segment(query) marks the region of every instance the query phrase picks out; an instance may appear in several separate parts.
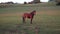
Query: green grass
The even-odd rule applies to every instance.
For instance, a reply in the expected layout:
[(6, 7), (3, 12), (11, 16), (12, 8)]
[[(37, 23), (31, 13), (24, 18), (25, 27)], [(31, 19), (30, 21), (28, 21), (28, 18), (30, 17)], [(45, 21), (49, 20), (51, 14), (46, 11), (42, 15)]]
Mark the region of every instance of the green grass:
[[(0, 8), (0, 34), (12, 34), (10, 33), (15, 34), (35, 34), (36, 33), (35, 30), (36, 30), (35, 27), (37, 27), (38, 33), (39, 34), (60, 34), (60, 7), (58, 6), (40, 6), (40, 4), (38, 4), (34, 5), (36, 4), (29, 6), (31, 5), (19, 5), (14, 7), (4, 8)], [(30, 19), (27, 19), (25, 24), (23, 24), (22, 19), (21, 13), (28, 12), (32, 11), (33, 10), (37, 10), (37, 14), (35, 15), (33, 20), (33, 24), (30, 24)], [(39, 5), (39, 6), (38, 7), (38, 5)], [(31, 8), (31, 6), (32, 6), (32, 7)], [(45, 7), (45, 8), (44, 9), (44, 7)], [(40, 13), (39, 14), (39, 12), (40, 12)]]
[[(11, 16), (7, 17), (0, 17), (0, 31), (1, 29), (3, 33), (4, 30), (9, 30), (7, 31), (13, 30), (11, 31), (19, 30), (18, 34), (20, 31), (23, 31), (24, 34), (24, 32), (30, 34), (35, 34), (34, 31), (35, 27), (38, 27), (39, 29), (39, 34), (55, 34), (60, 33), (59, 30), (60, 32), (60, 16), (51, 16), (43, 14), (44, 15), (36, 15), (33, 21), (33, 24), (30, 24), (28, 19), (26, 22), (26, 24), (24, 24), (22, 23), (22, 19), (20, 18), (19, 20), (19, 17), (15, 16), (13, 16), (9, 17)], [(18, 32), (14, 32), (12, 33), (16, 33)], [(22, 32), (20, 33), (22, 34)], [(31, 30), (30, 31), (30, 29), (31, 29)]]

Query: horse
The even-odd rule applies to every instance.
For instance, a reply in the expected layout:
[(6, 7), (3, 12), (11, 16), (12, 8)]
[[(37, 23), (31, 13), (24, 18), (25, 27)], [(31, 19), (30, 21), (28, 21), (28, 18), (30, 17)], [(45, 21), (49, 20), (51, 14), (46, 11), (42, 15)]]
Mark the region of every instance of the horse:
[(25, 23), (25, 19), (27, 18), (31, 20), (30, 24), (31, 23), (32, 25), (32, 20), (33, 20), (35, 13), (36, 15), (36, 10), (33, 11), (29, 13), (24, 13), (22, 19), (23, 19), (23, 23)]

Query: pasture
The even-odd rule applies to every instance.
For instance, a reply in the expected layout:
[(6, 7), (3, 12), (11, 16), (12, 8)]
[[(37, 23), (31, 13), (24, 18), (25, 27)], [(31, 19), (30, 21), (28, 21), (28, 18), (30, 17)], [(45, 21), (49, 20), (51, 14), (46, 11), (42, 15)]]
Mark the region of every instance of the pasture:
[[(14, 7), (2, 8), (0, 8), (0, 34), (36, 34), (34, 33), (38, 32), (38, 34), (60, 34), (60, 6), (56, 6), (45, 4), (46, 5), (42, 4), (28, 4), (24, 5), (14, 5)], [(26, 12), (30, 12), (34, 10), (35, 10), (37, 11), (36, 15), (35, 15), (33, 20), (33, 24), (30, 24), (30, 20), (28, 19), (26, 19), (26, 24), (23, 24), (22, 19), (22, 14)], [(36, 29), (36, 27), (37, 27), (37, 28)]]

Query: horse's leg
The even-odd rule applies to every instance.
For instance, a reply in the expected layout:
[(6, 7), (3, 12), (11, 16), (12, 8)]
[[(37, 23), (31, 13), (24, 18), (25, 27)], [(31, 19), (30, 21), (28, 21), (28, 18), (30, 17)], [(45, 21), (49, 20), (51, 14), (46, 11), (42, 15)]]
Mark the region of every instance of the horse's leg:
[(32, 19), (31, 17), (31, 22), (30, 23), (32, 24), (33, 17)]
[(25, 23), (25, 18), (23, 16), (23, 23)]

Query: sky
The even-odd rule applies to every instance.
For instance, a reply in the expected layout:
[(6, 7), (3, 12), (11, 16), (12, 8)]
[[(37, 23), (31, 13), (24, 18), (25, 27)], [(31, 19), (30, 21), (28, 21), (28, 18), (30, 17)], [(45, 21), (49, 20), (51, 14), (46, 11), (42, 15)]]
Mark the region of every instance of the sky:
[[(13, 1), (14, 3), (18, 2), (16, 3), (22, 3), (26, 1), (27, 2), (34, 1), (32, 0), (0, 0), (0, 3), (3, 2)], [(41, 2), (48, 2), (48, 0), (41, 0)]]

